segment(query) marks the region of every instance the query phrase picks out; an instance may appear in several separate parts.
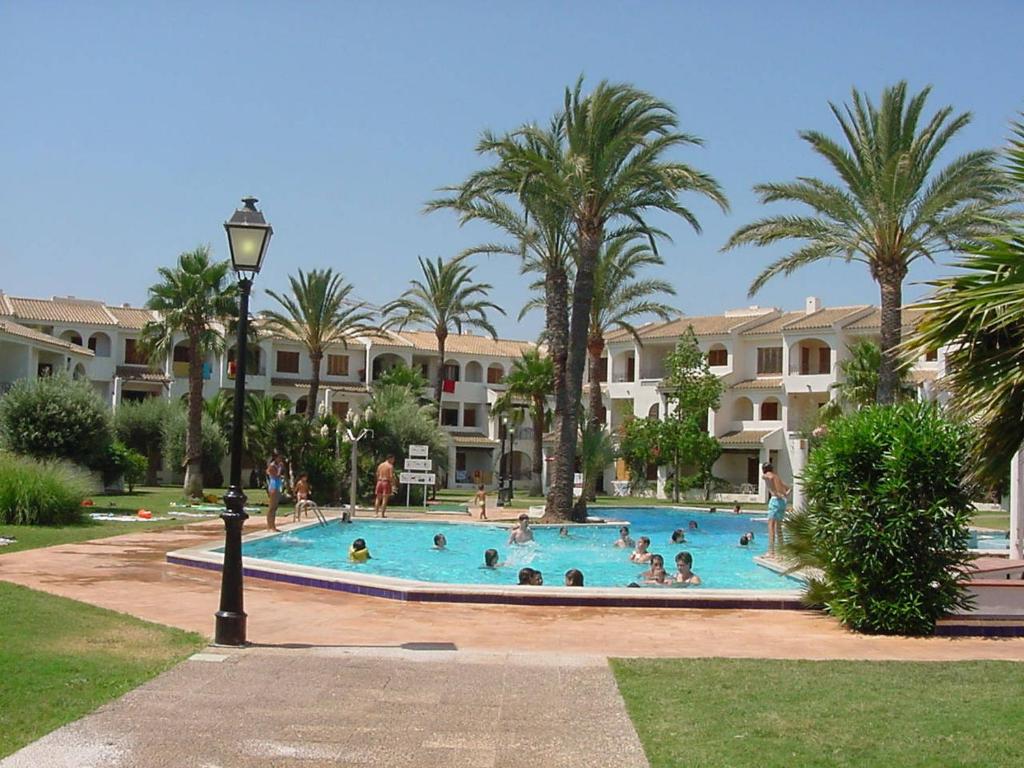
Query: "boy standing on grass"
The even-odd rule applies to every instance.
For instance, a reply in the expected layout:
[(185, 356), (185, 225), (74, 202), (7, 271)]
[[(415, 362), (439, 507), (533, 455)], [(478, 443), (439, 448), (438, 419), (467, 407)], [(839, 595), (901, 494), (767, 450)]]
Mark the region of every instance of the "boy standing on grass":
[(765, 463), (762, 467), (763, 475), (770, 497), (768, 507), (768, 535), (769, 539), (767, 557), (776, 558), (777, 546), (781, 550), (782, 540), (782, 529), (787, 504), (786, 499), (791, 490), (774, 471), (772, 463)]

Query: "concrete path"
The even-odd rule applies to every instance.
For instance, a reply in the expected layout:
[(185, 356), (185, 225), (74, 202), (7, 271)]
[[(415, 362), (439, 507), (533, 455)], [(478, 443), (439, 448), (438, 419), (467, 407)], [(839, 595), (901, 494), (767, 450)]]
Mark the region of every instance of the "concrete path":
[(592, 657), (549, 654), (484, 654), (430, 649), (273, 649), (257, 647), (239, 651), (212, 648), (95, 712), (56, 731), (0, 762), (0, 768), (243, 768), (254, 766), (293, 768), (386, 766), (390, 768), (644, 768), (647, 763), (606, 661)]

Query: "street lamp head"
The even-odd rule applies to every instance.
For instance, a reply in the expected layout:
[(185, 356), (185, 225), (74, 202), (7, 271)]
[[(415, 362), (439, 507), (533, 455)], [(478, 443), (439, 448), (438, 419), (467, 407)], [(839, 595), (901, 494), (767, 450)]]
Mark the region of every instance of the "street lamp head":
[(273, 231), (271, 226), (266, 222), (263, 213), (256, 209), (257, 198), (253, 197), (246, 197), (242, 199), (243, 207), (236, 210), (224, 226), (228, 237), (232, 266), (236, 272), (255, 275), (259, 272)]

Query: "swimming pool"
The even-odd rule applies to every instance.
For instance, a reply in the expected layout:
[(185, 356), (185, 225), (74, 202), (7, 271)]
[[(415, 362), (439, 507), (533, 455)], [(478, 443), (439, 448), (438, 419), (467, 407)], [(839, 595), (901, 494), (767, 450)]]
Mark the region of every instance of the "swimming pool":
[[(576, 568), (584, 573), (587, 587), (624, 587), (636, 581), (645, 567), (628, 562), (629, 551), (614, 547), (619, 525), (570, 526), (570, 537), (560, 538), (557, 527), (536, 526), (534, 544), (523, 546), (507, 545), (509, 524), (467, 524), (433, 521), (411, 521), (359, 519), (349, 525), (312, 526), (243, 543), (243, 554), (246, 558), (421, 582), (502, 587), (515, 585), (519, 568), (527, 566), (543, 571), (546, 586), (561, 587), (567, 569)], [(628, 521), (633, 539), (645, 534), (652, 540), (650, 551), (664, 556), (667, 570), (674, 573), (674, 556), (685, 549), (694, 557), (693, 570), (701, 576), (703, 589), (790, 590), (800, 586), (796, 581), (756, 565), (753, 558), (766, 552), (767, 525), (748, 516), (664, 508), (601, 508), (603, 518)], [(354, 538), (365, 538), (373, 558), (359, 565), (348, 560), (347, 551)], [(495, 569), (483, 569), (483, 552), (490, 547), (498, 550), (503, 566)], [(431, 547), (435, 533), (445, 534), (448, 549), (439, 552)], [(756, 534), (753, 546), (739, 547), (738, 538), (748, 530)], [(670, 535), (677, 528), (686, 531), (686, 544), (671, 544)], [(698, 530), (689, 530), (690, 521), (696, 521)]]

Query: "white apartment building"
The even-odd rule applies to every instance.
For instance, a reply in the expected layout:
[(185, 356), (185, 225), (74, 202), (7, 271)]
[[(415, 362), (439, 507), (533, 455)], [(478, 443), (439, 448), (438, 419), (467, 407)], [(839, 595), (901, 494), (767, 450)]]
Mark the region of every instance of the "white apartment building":
[[(830, 400), (841, 374), (838, 364), (850, 356), (850, 347), (864, 338), (879, 340), (880, 310), (868, 305), (825, 308), (819, 299), (810, 296), (801, 311), (790, 311), (752, 306), (712, 316), (681, 317), (672, 321), (647, 324), (638, 329), (640, 343), (626, 332), (617, 332), (607, 339), (605, 375), (600, 376), (608, 427), (614, 431), (626, 417), (661, 417), (667, 407), (661, 385), (665, 374), (665, 360), (687, 328), (692, 327), (712, 369), (726, 385), (719, 410), (708, 413), (708, 431), (722, 443), (723, 451), (712, 472), (730, 485), (720, 499), (752, 500), (766, 498), (759, 465), (770, 460), (787, 479), (801, 466), (806, 447), (804, 436), (818, 409)], [(911, 373), (922, 397), (931, 397), (933, 383), (942, 366), (941, 355), (937, 353), (918, 360)], [(613, 480), (626, 479), (621, 463), (605, 473), (605, 487), (611, 489)], [(906, 331), (912, 327), (918, 311), (905, 308), (902, 316)], [(665, 467), (657, 469), (658, 495), (664, 495)]]
[[(318, 402), (312, 406), (341, 416), (366, 406), (374, 382), (388, 369), (400, 363), (420, 370), (431, 383), (443, 365), (444, 386), (441, 401), (441, 423), (451, 437), (446, 487), (468, 489), (480, 483), (496, 486), (501, 455), (500, 444), (501, 429), (490, 408), (504, 390), (504, 379), (516, 359), (534, 344), (525, 341), (499, 340), (468, 334), (449, 336), (444, 361), (439, 357), (435, 335), (417, 330), (354, 338), (329, 350), (322, 364)], [(189, 351), (183, 342), (177, 344), (163, 365), (154, 366), (139, 352), (139, 341), (144, 323), (157, 318), (152, 311), (126, 305), (116, 306), (70, 296), (45, 299), (15, 297), (0, 293), (0, 391), (17, 380), (65, 370), (92, 383), (102, 398), (116, 408), (122, 402), (157, 396), (180, 398), (187, 395)], [(285, 410), (301, 413), (306, 412), (312, 367), (304, 347), (292, 338), (262, 337), (247, 369), (246, 390), (278, 399)], [(233, 340), (229, 340), (225, 351), (204, 361), (204, 398), (213, 397), (218, 391), (233, 391), (236, 366)], [(514, 479), (524, 483), (531, 479), (532, 431), (526, 423), (516, 431), (515, 449), (508, 458)]]

